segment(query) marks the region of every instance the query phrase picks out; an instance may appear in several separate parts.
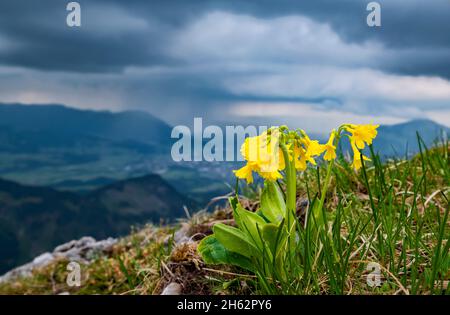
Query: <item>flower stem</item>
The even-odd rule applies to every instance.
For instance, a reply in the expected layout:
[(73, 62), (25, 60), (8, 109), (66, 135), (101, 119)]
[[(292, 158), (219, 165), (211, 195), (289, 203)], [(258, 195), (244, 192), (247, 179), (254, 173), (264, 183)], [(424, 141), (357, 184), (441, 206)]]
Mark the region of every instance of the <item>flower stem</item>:
[(290, 255), (288, 256), (292, 257), (295, 252), (294, 250), (296, 246), (295, 232), (296, 222), (296, 172), (294, 159), (290, 160), (288, 150), (285, 144), (281, 143), (280, 145), (282, 150), (285, 163), (286, 183), (286, 218), (288, 238), (288, 246)]
[(322, 194), (319, 202), (319, 206), (315, 210), (316, 220), (319, 229), (325, 228), (325, 232), (328, 238), (331, 248), (333, 256), (335, 261), (339, 261), (339, 257), (336, 250), (331, 232), (332, 231), (327, 231), (327, 225), (326, 218), (323, 213), (323, 207), (325, 199), (331, 180), (331, 174), (334, 163), (334, 160), (331, 160), (328, 165), (326, 178), (325, 180), (325, 184), (322, 190)]
[[(325, 180), (325, 184), (321, 192), (321, 196), (318, 209), (319, 213), (319, 217), (321, 214), (325, 199), (331, 180), (331, 174), (334, 164), (335, 160), (333, 158), (328, 164), (326, 177)], [(340, 127), (333, 142), (332, 145), (335, 143), (338, 144), (341, 136), (341, 128), (343, 127)]]
[(327, 172), (325, 180), (325, 183), (321, 193), (321, 197), (319, 203), (318, 211), (320, 211), (321, 212), (323, 207), (327, 191), (331, 181), (331, 174), (334, 163), (334, 160), (331, 160), (328, 164)]
[(285, 144), (280, 144), (282, 150), (285, 163), (286, 173), (286, 205), (289, 212), (295, 212), (296, 204), (296, 172), (295, 167), (293, 163), (289, 158), (289, 153), (287, 148)]

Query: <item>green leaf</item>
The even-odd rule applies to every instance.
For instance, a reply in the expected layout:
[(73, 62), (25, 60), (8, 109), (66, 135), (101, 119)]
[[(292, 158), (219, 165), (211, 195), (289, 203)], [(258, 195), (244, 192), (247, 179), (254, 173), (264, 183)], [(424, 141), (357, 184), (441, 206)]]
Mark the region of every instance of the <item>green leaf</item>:
[(230, 197), (229, 200), (229, 202), (233, 210), (235, 210), (237, 205), (239, 202), (238, 203), (238, 198), (236, 197)]
[(284, 199), (283, 194), (279, 187), (277, 183), (272, 181), (265, 181), (263, 191), (261, 197), (261, 205), (260, 210), (264, 216), (272, 223), (277, 223), (281, 221), (285, 217), (286, 211), (286, 205)]
[(285, 250), (285, 246), (287, 239), (287, 232), (285, 226), (282, 221), (279, 225), (271, 223), (264, 226), (262, 231), (263, 237), (269, 248), (274, 256), (278, 255), (280, 251)]
[(285, 263), (285, 259), (287, 238), (287, 233), (284, 226), (283, 222), (279, 225), (271, 223), (265, 225), (262, 231), (263, 237), (271, 253), (271, 262), (277, 270), (279, 275), (284, 278), (286, 277)]
[(118, 257), (119, 262), (119, 266), (121, 271), (125, 276), (127, 278), (128, 284), (130, 288), (134, 288), (136, 287), (135, 282), (129, 273), (121, 257)]
[(235, 221), (237, 226), (240, 227), (241, 225), (241, 223), (240, 218), (235, 215), (236, 211), (238, 205), (240, 205), (237, 197), (230, 197), (229, 200), (229, 202), (232, 208), (234, 216)]
[(280, 235), (279, 234), (279, 227), (275, 224), (272, 223), (265, 225), (262, 230), (263, 237), (264, 239), (267, 243), (267, 245), (271, 252), (274, 256), (275, 258), (278, 239), (282, 236)]
[(326, 228), (325, 227), (324, 224), (324, 217), (323, 213), (324, 209), (319, 206), (319, 202), (315, 202), (312, 208), (312, 216), (313, 214), (314, 218), (311, 217), (312, 220), (317, 230)]
[(244, 209), (240, 204), (237, 204), (234, 210), (234, 217), (237, 224), (240, 230), (246, 234), (247, 234), (249, 240), (251, 240), (258, 248), (262, 248), (263, 243), (260, 235), (258, 232), (257, 224), (261, 230), (263, 226), (267, 224), (265, 220), (262, 217), (255, 213)]
[(231, 264), (253, 272), (253, 267), (254, 265), (251, 260), (239, 254), (232, 252), (228, 251), (217, 239), (214, 235), (210, 235), (202, 240), (199, 244), (197, 249), (202, 258), (206, 264)]
[(248, 238), (245, 233), (238, 229), (221, 223), (217, 223), (219, 224), (215, 224), (213, 228), (214, 234), (218, 241), (228, 250), (242, 255), (248, 258), (258, 257), (259, 252), (257, 248)]

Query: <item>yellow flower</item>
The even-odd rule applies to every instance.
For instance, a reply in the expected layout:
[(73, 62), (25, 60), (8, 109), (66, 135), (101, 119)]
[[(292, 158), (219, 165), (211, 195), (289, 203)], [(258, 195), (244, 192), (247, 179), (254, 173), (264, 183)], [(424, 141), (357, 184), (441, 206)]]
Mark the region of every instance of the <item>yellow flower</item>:
[[(309, 157), (318, 156), (324, 152), (325, 150), (325, 146), (320, 144), (319, 144), (318, 140), (312, 140), (307, 147), (306, 156)], [(315, 161), (313, 164), (315, 165)]]
[(264, 159), (268, 159), (268, 157), (265, 153), (268, 139), (266, 131), (259, 136), (246, 138), (244, 142), (241, 147), (240, 151), (245, 160), (252, 162), (262, 161)]
[(306, 146), (304, 147), (308, 147), (312, 141), (304, 130), (301, 130), (301, 136), (302, 134), (301, 142)]
[(235, 170), (233, 171), (236, 177), (246, 180), (248, 184), (251, 184), (253, 181), (252, 171), (253, 171), (251, 166), (250, 164), (246, 164), (246, 165), (238, 170)]
[[(325, 148), (323, 145), (319, 144), (319, 140), (311, 140), (304, 130), (301, 130), (302, 136), (301, 142), (304, 144), (306, 151), (306, 156), (308, 157), (317, 156), (324, 152)], [(315, 163), (316, 162), (312, 163), (315, 164)]]
[(270, 181), (274, 181), (278, 179), (281, 179), (282, 177), (281, 173), (277, 171), (273, 171), (267, 172), (259, 170), (258, 169), (258, 174), (265, 179), (269, 180)]
[[(353, 152), (353, 161), (352, 166), (355, 170), (359, 170), (361, 167), (362, 166), (361, 155), (355, 143), (355, 141), (351, 140), (351, 145)], [(369, 161), (371, 160), (362, 154), (363, 159)]]
[(295, 168), (302, 171), (306, 169), (307, 165), (306, 164), (307, 161), (306, 156), (306, 152), (303, 147), (296, 143), (294, 146), (293, 153), (294, 151), (294, 160)]
[(333, 130), (330, 134), (330, 136), (328, 142), (324, 145), (326, 153), (324, 155), (324, 159), (328, 161), (334, 160), (336, 157), (336, 146), (333, 144), (335, 136), (335, 130)]
[[(358, 149), (364, 149), (365, 145), (366, 144), (370, 145), (375, 137), (377, 136), (377, 129), (380, 125), (374, 125), (370, 124), (364, 125), (357, 125), (349, 124), (344, 127), (346, 131), (351, 132), (350, 141), (354, 156), (352, 166), (357, 170), (361, 168), (362, 164), (361, 155)], [(368, 157), (362, 156), (364, 160), (370, 160)]]
[[(324, 152), (325, 146), (321, 145), (317, 140), (311, 140), (307, 134), (302, 130), (302, 136), (301, 143), (295, 143), (294, 150), (295, 168), (302, 171), (306, 169), (307, 165), (307, 161), (314, 165), (316, 165), (314, 158), (314, 156), (318, 156)], [(303, 146), (300, 145), (303, 144)]]
[(369, 145), (372, 144), (372, 140), (376, 137), (377, 133), (376, 129), (380, 126), (378, 125), (370, 125), (372, 124), (364, 125), (356, 125), (350, 124), (345, 127), (346, 130), (352, 134), (351, 137), (351, 141), (354, 141), (355, 144), (358, 149), (364, 149), (365, 145), (365, 143)]
[(262, 177), (269, 180), (275, 180), (282, 177), (279, 171), (285, 169), (285, 164), (282, 151), (279, 145), (279, 138), (280, 134), (278, 129), (271, 129), (270, 138), (267, 132), (262, 133), (260, 136), (246, 138), (241, 147), (241, 153), (248, 164), (234, 173), (239, 178), (246, 179), (248, 183), (253, 182), (252, 171), (255, 171)]

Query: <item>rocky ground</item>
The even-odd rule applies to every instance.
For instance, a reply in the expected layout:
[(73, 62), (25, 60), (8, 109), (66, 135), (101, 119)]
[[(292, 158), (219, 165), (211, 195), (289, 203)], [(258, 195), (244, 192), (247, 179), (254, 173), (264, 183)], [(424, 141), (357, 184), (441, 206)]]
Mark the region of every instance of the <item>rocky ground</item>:
[(45, 267), (61, 259), (78, 262), (86, 265), (92, 262), (99, 255), (104, 255), (111, 251), (112, 247), (117, 243), (117, 239), (109, 238), (105, 240), (97, 241), (92, 237), (83, 237), (78, 240), (74, 240), (58, 246), (51, 253), (47, 252), (40, 255), (33, 259), (33, 261), (18, 267), (8, 272), (0, 277), (0, 283), (3, 283), (16, 280), (22, 278), (32, 276), (34, 271)]
[[(212, 226), (218, 222), (233, 224), (230, 208), (217, 208), (213, 213), (200, 212), (171, 226), (159, 227), (150, 225), (123, 238), (118, 239), (110, 238), (98, 241), (91, 237), (85, 237), (58, 246), (51, 252), (43, 253), (27, 264), (17, 267), (0, 277), (0, 293), (7, 294), (123, 294), (133, 291), (137, 294), (160, 294), (167, 295), (196, 293), (201, 294), (220, 293), (221, 289), (214, 288), (214, 281), (207, 278), (220, 280), (233, 277), (222, 272), (232, 272), (229, 267), (208, 270), (197, 253), (197, 244), (203, 237), (212, 233)], [(69, 287), (66, 283), (69, 262), (78, 262), (81, 266), (82, 279), (80, 287)]]

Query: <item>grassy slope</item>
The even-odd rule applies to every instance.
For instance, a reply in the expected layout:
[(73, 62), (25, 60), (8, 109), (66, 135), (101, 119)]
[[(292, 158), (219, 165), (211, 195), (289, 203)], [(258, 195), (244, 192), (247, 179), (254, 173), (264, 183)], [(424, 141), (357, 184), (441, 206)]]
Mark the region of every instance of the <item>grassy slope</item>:
[[(396, 161), (381, 165), (375, 157), (373, 164), (356, 174), (344, 160), (340, 160), (334, 172), (332, 186), (326, 199), (326, 207), (332, 244), (325, 240), (318, 250), (301, 250), (298, 254), (301, 271), (294, 272), (288, 284), (278, 284), (265, 288), (254, 276), (236, 268), (225, 266), (205, 266), (195, 251), (196, 243), (174, 246), (170, 238), (176, 227), (160, 227), (150, 226), (123, 239), (110, 256), (102, 257), (82, 269), (82, 286), (78, 288), (68, 288), (65, 283), (67, 262), (61, 260), (37, 272), (31, 277), (0, 285), (0, 294), (54, 294), (66, 291), (75, 294), (158, 294), (167, 283), (174, 281), (182, 283), (183, 293), (208, 294), (228, 293), (233, 294), (271, 293), (334, 294), (431, 294), (450, 293), (448, 287), (450, 261), (448, 240), (450, 229), (448, 216), (450, 191), (449, 156), (450, 147), (446, 145), (432, 150), (423, 149), (423, 153), (408, 161)], [(216, 209), (213, 214), (199, 213), (183, 223), (194, 241), (209, 233), (213, 224), (219, 221), (227, 221), (232, 224), (230, 208)], [(299, 177), (299, 197), (312, 200), (320, 191), (320, 179), (324, 179), (324, 168), (309, 170)], [(370, 288), (367, 284), (367, 265), (371, 261), (381, 265), (382, 286)], [(241, 202), (249, 209), (253, 210), (258, 207), (259, 189), (246, 189), (246, 197), (242, 197)], [(300, 235), (301, 242), (308, 242), (304, 235)]]

